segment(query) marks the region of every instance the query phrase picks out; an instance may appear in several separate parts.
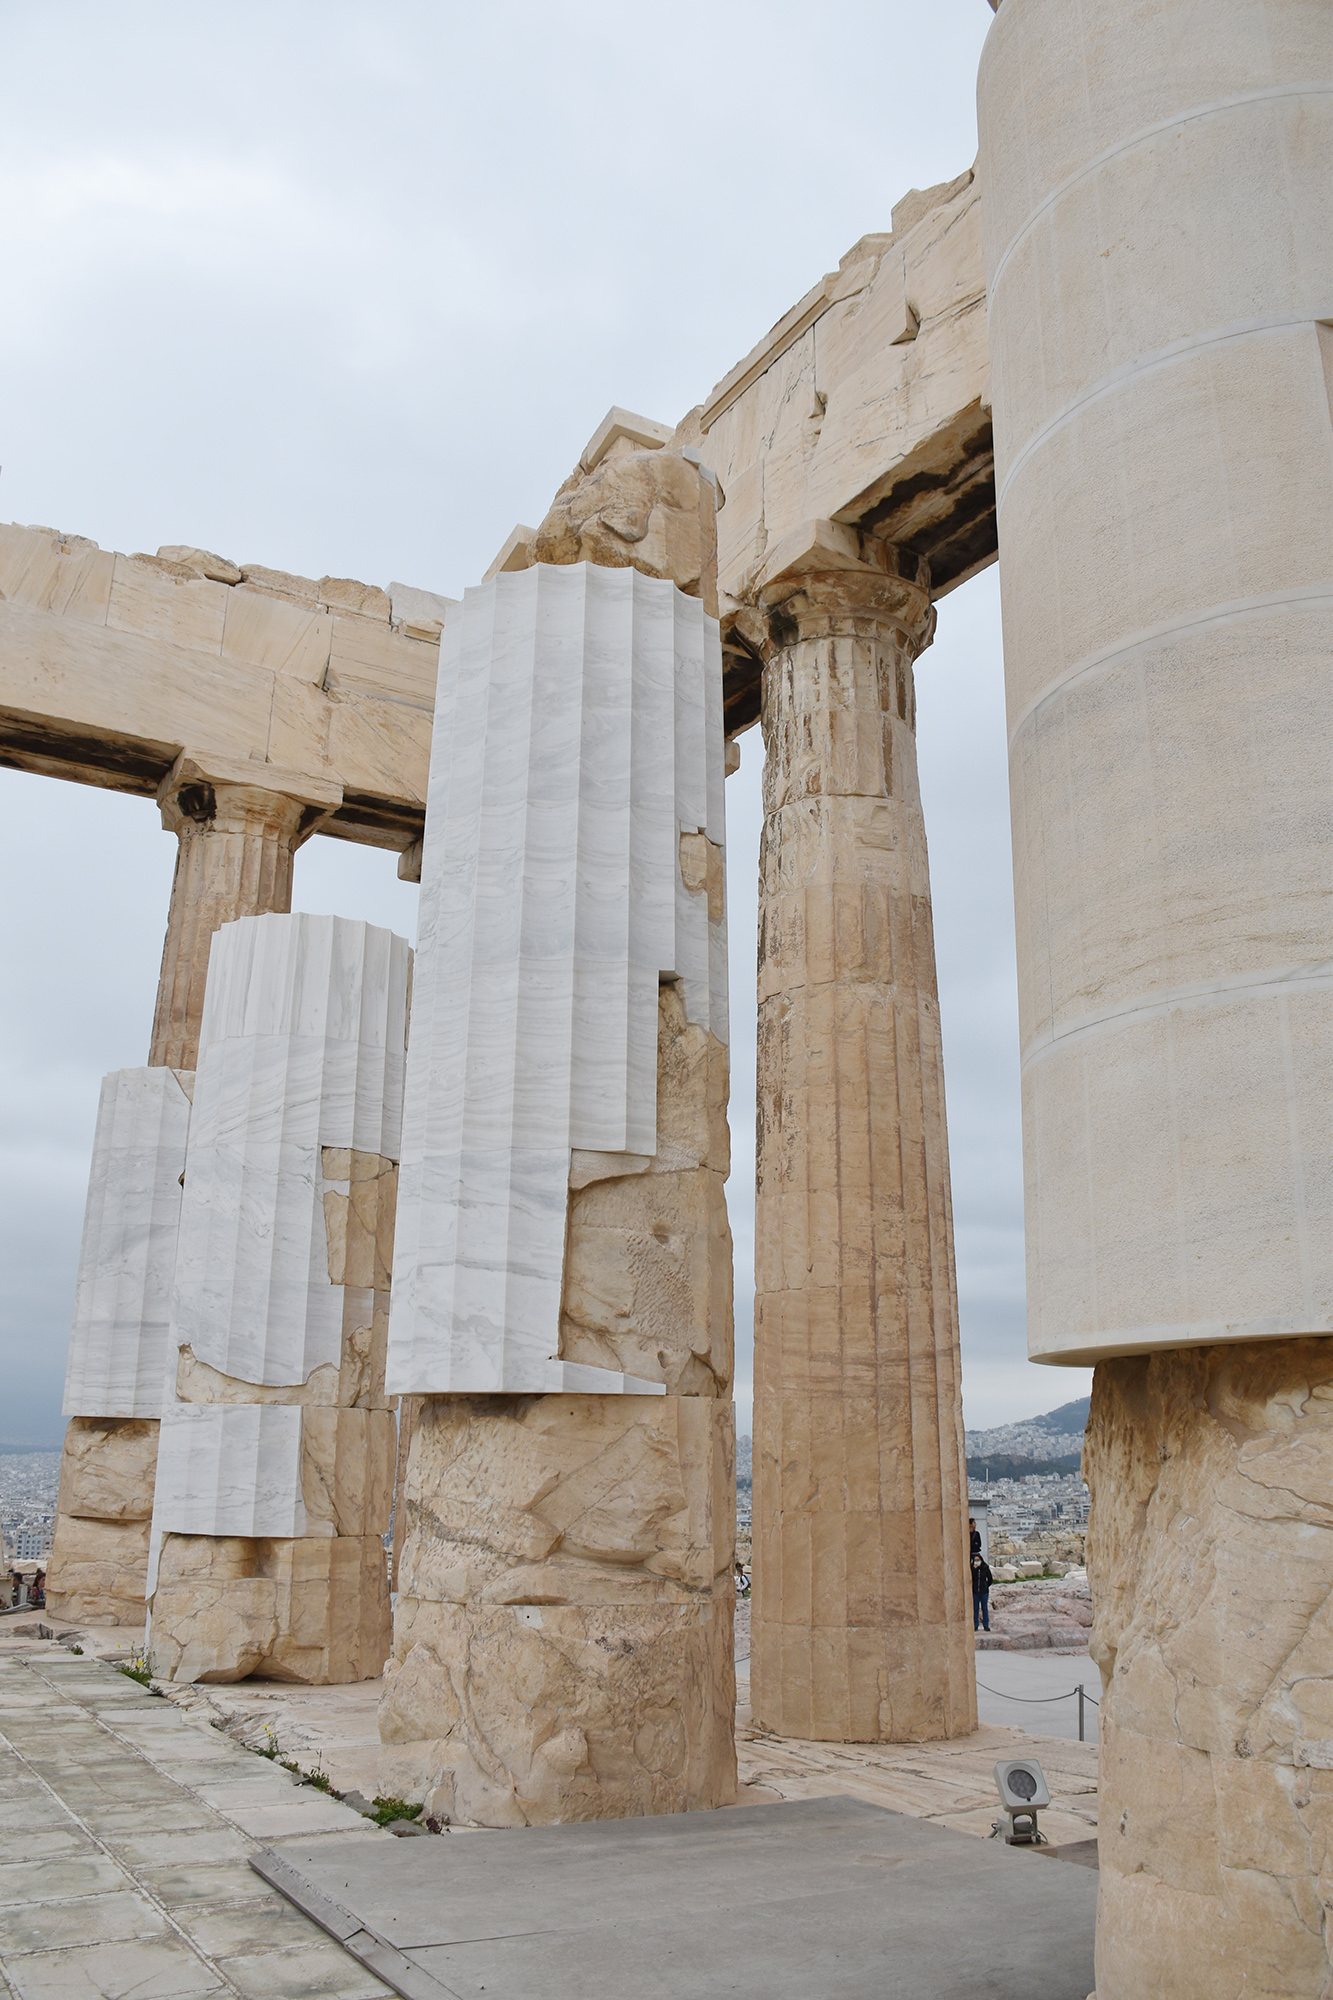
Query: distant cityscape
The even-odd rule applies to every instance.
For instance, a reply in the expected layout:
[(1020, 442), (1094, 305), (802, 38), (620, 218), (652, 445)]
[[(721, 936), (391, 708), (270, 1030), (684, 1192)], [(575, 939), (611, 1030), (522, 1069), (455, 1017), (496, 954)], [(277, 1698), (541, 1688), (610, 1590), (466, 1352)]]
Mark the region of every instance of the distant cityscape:
[[(1087, 1397), (1045, 1414), (1006, 1425), (966, 1433), (970, 1498), (988, 1499), (990, 1523), (1016, 1541), (1051, 1530), (1082, 1529), (1088, 1518), (1088, 1492), (1077, 1470), (1088, 1413)], [(60, 1457), (58, 1450), (7, 1449), (0, 1444), (0, 1522), (5, 1556), (10, 1560), (42, 1560), (49, 1554), (55, 1517)], [(752, 1511), (752, 1438), (737, 1437), (737, 1523), (748, 1532)]]
[(6, 1561), (44, 1561), (49, 1555), (54, 1527), (60, 1460), (59, 1450), (7, 1450), (0, 1446), (0, 1535), (3, 1539), (3, 1551)]

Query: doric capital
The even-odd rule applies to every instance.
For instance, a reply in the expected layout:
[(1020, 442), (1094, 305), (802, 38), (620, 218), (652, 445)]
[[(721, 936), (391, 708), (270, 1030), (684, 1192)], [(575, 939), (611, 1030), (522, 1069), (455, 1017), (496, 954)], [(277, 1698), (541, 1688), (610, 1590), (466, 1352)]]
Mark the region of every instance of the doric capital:
[(887, 626), (894, 629), (900, 642), (914, 655), (930, 643), (934, 628), (928, 561), (846, 523), (815, 519), (790, 532), (772, 547), (752, 582), (748, 603), (737, 607), (728, 622), (765, 662), (800, 640)]
[(191, 828), (269, 832), (300, 846), (342, 803), (342, 786), (339, 782), (246, 759), (231, 759), (186, 750), (180, 754), (156, 793), (164, 828), (178, 834)]

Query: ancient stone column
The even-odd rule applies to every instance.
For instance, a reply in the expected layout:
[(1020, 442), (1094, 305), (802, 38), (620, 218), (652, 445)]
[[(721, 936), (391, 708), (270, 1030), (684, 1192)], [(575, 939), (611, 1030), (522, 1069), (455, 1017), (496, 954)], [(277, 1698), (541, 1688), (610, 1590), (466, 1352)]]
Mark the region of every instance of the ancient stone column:
[(168, 1377), (171, 1299), (193, 1075), (164, 1067), (113, 1072), (102, 1083), (81, 1245), (63, 1407), (68, 1423), (61, 1466), (56, 1525), (47, 1582), (47, 1603), (54, 1616), (81, 1624), (138, 1626), (143, 1622), (160, 1410)]
[(397, 1435), (384, 1373), (411, 951), (389, 932), (341, 918), (273, 914), (224, 926), (213, 942), (181, 1212), (171, 1333), (177, 1357), (173, 1397), (163, 1407), (149, 1574), (152, 1665), (164, 1679), (229, 1682), (256, 1673), (310, 1683), (345, 1682), (379, 1674), (390, 1642), (387, 1551)]
[(150, 1064), (194, 1069), (212, 936), (221, 925), (242, 917), (290, 910), (294, 853), (341, 796), (340, 789), (316, 779), (259, 768), (252, 783), (239, 765), (181, 755), (158, 793), (164, 827), (179, 840), (149, 1058)]
[(781, 1735), (848, 1742), (943, 1739), (975, 1728), (958, 1340), (940, 1033), (926, 846), (917, 781), (913, 661), (934, 630), (928, 583), (914, 560), (823, 523), (810, 535), (812, 566), (784, 569), (765, 588), (768, 634), (762, 718), (767, 754), (760, 896), (752, 1708), (757, 1722)]
[(530, 544), (536, 566), (501, 572), (450, 611), (445, 628), (425, 839), (389, 1384), (418, 1403), (407, 1476), (393, 1654), (381, 1710), (381, 1785), (459, 1820), (500, 1827), (727, 1805), (735, 1797), (731, 1252), (723, 1188), (728, 1163), (720, 640), (713, 601), (712, 482), (679, 452), (639, 450), (616, 411)]
[(1087, 1451), (1094, 1651), (1103, 1670), (1097, 2000), (1302, 1997), (1331, 1990), (1329, 1774), (1333, 1769), (1333, 1174), (1333, 822), (1331, 818), (1333, 618), (1333, 11), (1319, 0), (1002, 0), (982, 58), (979, 100), (1010, 744), (1024, 1114), (1029, 1343), (1034, 1359), (1097, 1365)]

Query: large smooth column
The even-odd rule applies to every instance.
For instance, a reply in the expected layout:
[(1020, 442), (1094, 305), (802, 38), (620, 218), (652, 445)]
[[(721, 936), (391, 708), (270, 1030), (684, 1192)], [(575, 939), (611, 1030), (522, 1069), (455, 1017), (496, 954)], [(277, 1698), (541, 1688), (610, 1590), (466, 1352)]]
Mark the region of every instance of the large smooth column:
[[(303, 780), (294, 794), (268, 784), (240, 782), (233, 766), (230, 780), (223, 780), (217, 767), (181, 757), (158, 793), (164, 828), (177, 834), (179, 846), (166, 932), (149, 1059), (150, 1065), (195, 1068), (212, 936), (224, 924), (246, 916), (290, 912), (294, 853), (340, 793), (314, 779)], [(256, 777), (268, 777), (262, 766)]]
[(1098, 1363), (1088, 1447), (1095, 1649), (1104, 1674), (1098, 2000), (1304, 1996), (1329, 1990), (1332, 1881), (1326, 1825), (1333, 1696), (1327, 1608), (1333, 1588), (1333, 1435), (1327, 1415), (1333, 1359), (1333, 826), (1331, 820), (1333, 612), (1333, 12), (1324, 0), (1002, 0), (981, 64), (980, 113), (1011, 761), (1024, 1106), (1030, 1348), (1037, 1360)]
[(765, 822), (761, 864), (755, 1362), (755, 1569), (751, 1694), (756, 1721), (782, 1735), (830, 1740), (897, 1741), (952, 1737), (975, 1727), (956, 1306), (939, 1019), (926, 847), (916, 772), (912, 662), (934, 626), (928, 589), (909, 560), (906, 578), (851, 565), (781, 580), (768, 591), (771, 650), (764, 678)]

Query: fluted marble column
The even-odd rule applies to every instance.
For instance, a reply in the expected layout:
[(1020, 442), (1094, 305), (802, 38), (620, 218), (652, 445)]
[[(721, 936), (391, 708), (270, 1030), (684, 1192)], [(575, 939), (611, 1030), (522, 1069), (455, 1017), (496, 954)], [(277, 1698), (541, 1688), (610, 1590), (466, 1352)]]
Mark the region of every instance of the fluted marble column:
[(150, 1065), (195, 1068), (212, 937), (221, 926), (240, 917), (290, 912), (294, 854), (337, 798), (336, 789), (311, 780), (299, 788), (305, 796), (246, 782), (224, 781), (183, 756), (158, 792), (164, 827), (176, 833), (179, 842), (149, 1057)]
[(751, 1691), (755, 1721), (781, 1735), (829, 1740), (890, 1741), (948, 1738), (976, 1727), (965, 1553), (965, 1502), (958, 1339), (940, 1035), (927, 859), (915, 757), (913, 661), (934, 628), (928, 586), (912, 559), (867, 546), (859, 564), (778, 578), (766, 591), (769, 643), (762, 718), (767, 754), (760, 898), (755, 1413), (755, 1573)]

